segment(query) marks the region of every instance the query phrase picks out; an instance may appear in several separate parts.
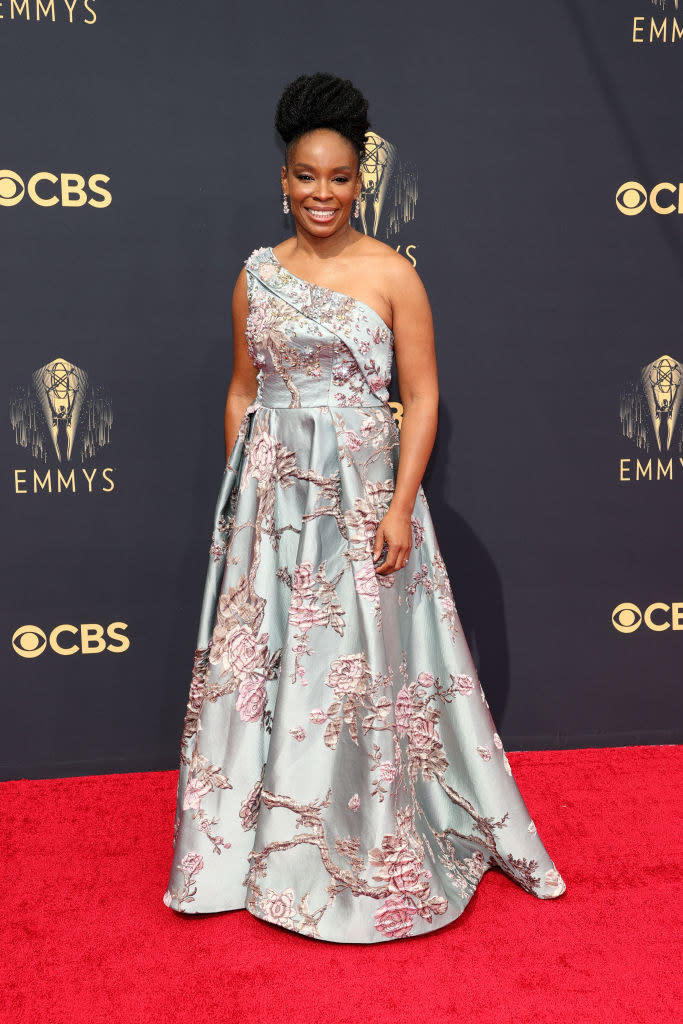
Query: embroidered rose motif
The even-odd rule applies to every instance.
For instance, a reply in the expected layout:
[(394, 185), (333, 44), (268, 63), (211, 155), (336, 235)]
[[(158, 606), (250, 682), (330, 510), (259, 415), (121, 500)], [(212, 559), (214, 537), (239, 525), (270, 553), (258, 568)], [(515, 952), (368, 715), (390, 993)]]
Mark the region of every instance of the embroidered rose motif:
[(431, 747), (436, 743), (440, 743), (440, 736), (433, 720), (429, 717), (423, 711), (419, 711), (411, 717), (410, 724), (410, 743), (413, 748), (418, 749)]
[(332, 661), (326, 682), (327, 685), (334, 689), (338, 697), (347, 694), (361, 694), (365, 693), (369, 673), (366, 659), (363, 653), (354, 655), (346, 655)]
[(249, 459), (249, 467), (251, 475), (262, 481), (268, 481), (272, 475), (275, 464), (278, 444), (275, 439), (264, 431), (255, 443), (251, 444)]
[(374, 565), (371, 560), (363, 562), (358, 568), (354, 577), (356, 591), (359, 596), (377, 602), (379, 597), (379, 586)]
[(293, 923), (295, 894), (293, 888), (288, 888), (280, 892), (267, 887), (265, 896), (261, 901), (261, 908), (263, 912), (264, 919), (273, 923), (291, 927)]
[(191, 876), (204, 868), (204, 861), (202, 855), (195, 851), (189, 851), (183, 858), (181, 862), (181, 867)]
[(459, 694), (465, 695), (469, 695), (472, 693), (474, 686), (474, 681), (469, 675), (459, 674), (456, 678), (456, 689)]
[(348, 807), (354, 811), (357, 811), (360, 805), (360, 799), (358, 793), (354, 793), (348, 802)]
[(327, 712), (320, 708), (310, 710), (309, 714), (309, 718), (313, 723), (318, 724), (323, 724), (327, 719)]
[(236, 706), (243, 722), (256, 722), (260, 720), (266, 701), (266, 691), (262, 680), (256, 677), (252, 677), (240, 683)]
[(418, 676), (416, 681), (418, 686), (424, 688), (429, 689), (434, 686), (435, 680), (433, 674), (426, 672), (421, 672)]
[(300, 742), (305, 739), (306, 735), (304, 728), (300, 726), (288, 730), (294, 739)]
[(344, 446), (348, 448), (352, 452), (357, 452), (362, 447), (363, 441), (355, 431), (347, 430), (342, 435)]
[(226, 595), (221, 595), (221, 603), (219, 620), (214, 631), (213, 642), (209, 655), (209, 661), (213, 664), (221, 664), (225, 672), (231, 671), (238, 677), (247, 676), (264, 665), (267, 655), (267, 647), (268, 633), (263, 633), (257, 638), (252, 630), (240, 623), (236, 625), (222, 636), (225, 626), (220, 617), (230, 611)]
[(407, 936), (412, 929), (413, 921), (416, 910), (400, 896), (392, 895), (378, 909), (374, 914), (376, 930), (390, 938), (397, 938)]
[(430, 908), (435, 914), (440, 915), (446, 912), (448, 908), (448, 902), (446, 898), (435, 897), (430, 898), (429, 905)]
[(303, 630), (307, 630), (317, 625), (325, 626), (328, 620), (329, 613), (318, 600), (313, 575), (313, 567), (311, 561), (305, 561), (295, 566), (292, 590), (292, 596), (289, 613), (289, 622)]
[(482, 745), (477, 746), (477, 751), (480, 755), (484, 761), (488, 761), (492, 758), (492, 753), (489, 747)]
[(396, 773), (396, 768), (393, 762), (385, 761), (380, 763), (379, 768), (379, 776), (382, 782), (390, 783), (394, 780)]
[(186, 785), (183, 803), (183, 809), (195, 809), (199, 807), (201, 802), (202, 797), (211, 792), (212, 788), (211, 783), (200, 778), (202, 777), (190, 777)]
[(428, 879), (432, 874), (423, 870), (421, 861), (413, 851), (406, 848), (403, 848), (389, 855), (385, 861), (385, 867), (388, 877), (389, 884), (396, 892), (412, 896), (419, 900), (424, 900), (428, 898), (430, 890)]

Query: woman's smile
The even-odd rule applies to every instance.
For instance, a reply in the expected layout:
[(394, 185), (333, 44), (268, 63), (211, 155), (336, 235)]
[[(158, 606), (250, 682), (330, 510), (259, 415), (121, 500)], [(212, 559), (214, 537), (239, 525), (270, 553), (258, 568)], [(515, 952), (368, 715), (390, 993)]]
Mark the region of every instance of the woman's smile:
[(326, 208), (318, 208), (304, 207), (304, 209), (311, 218), (316, 221), (322, 223), (330, 221), (335, 215), (337, 211), (336, 209)]

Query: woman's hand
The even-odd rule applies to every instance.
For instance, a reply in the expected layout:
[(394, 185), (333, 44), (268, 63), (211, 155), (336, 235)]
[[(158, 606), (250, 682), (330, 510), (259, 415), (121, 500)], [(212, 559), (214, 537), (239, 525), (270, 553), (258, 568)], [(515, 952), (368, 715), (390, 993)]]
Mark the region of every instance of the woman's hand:
[(411, 517), (409, 513), (403, 513), (390, 508), (379, 523), (376, 532), (373, 549), (373, 562), (377, 561), (386, 542), (388, 549), (387, 558), (382, 565), (376, 569), (376, 574), (387, 575), (403, 567), (409, 556), (412, 544), (412, 536)]

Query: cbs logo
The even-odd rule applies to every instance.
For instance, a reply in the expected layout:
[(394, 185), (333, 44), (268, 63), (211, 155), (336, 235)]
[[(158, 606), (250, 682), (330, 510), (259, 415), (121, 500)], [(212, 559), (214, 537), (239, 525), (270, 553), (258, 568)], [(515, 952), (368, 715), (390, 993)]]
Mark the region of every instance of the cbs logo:
[(103, 174), (93, 174), (87, 180), (80, 174), (73, 172), (67, 172), (56, 175), (50, 172), (37, 172), (25, 183), (17, 173), (3, 168), (0, 172), (0, 206), (15, 206), (27, 196), (37, 205), (45, 207), (61, 204), (62, 207), (78, 207), (88, 205), (97, 208), (109, 207), (113, 198), (107, 189), (101, 187), (101, 183), (109, 182), (109, 177)]
[(676, 185), (666, 182), (655, 185), (649, 192), (638, 182), (630, 181), (620, 186), (615, 197), (617, 207), (620, 212), (627, 216), (633, 216), (642, 212), (648, 204), (657, 214), (683, 213), (683, 184)]
[(105, 649), (114, 653), (122, 653), (130, 647), (130, 639), (121, 633), (127, 629), (127, 624), (122, 622), (113, 622), (106, 627), (106, 635), (113, 643), (105, 641), (105, 627), (99, 624), (82, 624), (78, 626), (64, 624), (54, 627), (48, 635), (39, 627), (32, 625), (25, 625), (17, 629), (12, 636), (12, 645), (15, 653), (24, 658), (35, 658), (42, 654), (48, 646), (57, 654), (64, 655), (101, 653)]
[(643, 613), (635, 604), (626, 602), (617, 606), (612, 613), (612, 623), (615, 629), (622, 633), (634, 633), (644, 621), (647, 628), (656, 632), (662, 632), (670, 629), (677, 630), (683, 630), (683, 602), (670, 605), (662, 602), (656, 602), (648, 606)]

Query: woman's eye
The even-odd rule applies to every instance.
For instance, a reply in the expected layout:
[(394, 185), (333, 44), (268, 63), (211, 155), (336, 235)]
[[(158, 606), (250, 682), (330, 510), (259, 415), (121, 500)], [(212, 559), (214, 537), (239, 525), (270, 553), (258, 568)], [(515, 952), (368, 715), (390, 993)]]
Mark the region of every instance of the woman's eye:
[[(304, 181), (313, 180), (312, 175), (302, 174), (298, 174), (297, 177), (300, 180)], [(349, 181), (349, 178), (344, 176), (337, 176), (334, 180), (341, 183), (345, 183)]]

